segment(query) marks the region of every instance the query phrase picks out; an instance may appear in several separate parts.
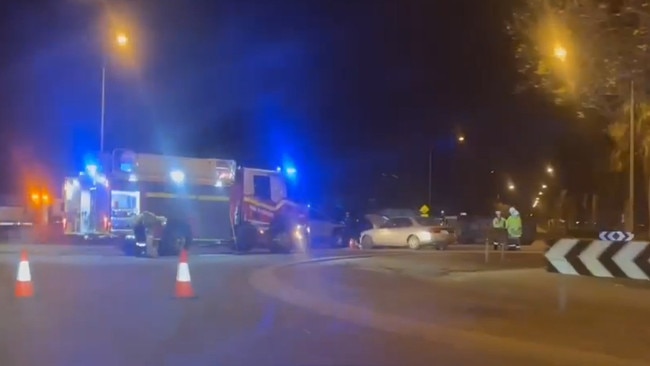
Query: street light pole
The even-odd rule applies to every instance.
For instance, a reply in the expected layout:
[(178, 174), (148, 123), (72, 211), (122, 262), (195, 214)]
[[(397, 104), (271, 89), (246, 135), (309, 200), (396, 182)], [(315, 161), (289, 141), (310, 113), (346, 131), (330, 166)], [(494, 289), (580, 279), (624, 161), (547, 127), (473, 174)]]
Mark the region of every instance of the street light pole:
[(102, 68), (101, 92), (101, 99), (100, 132), (100, 153), (103, 153), (104, 149), (104, 140), (105, 118), (105, 105), (106, 71), (106, 64)]
[[(431, 207), (432, 203), (432, 167), (433, 161), (432, 163), (432, 158), (434, 147), (435, 146), (430, 146), (429, 148), (428, 177), (428, 206)], [(456, 137), (456, 144), (460, 145), (461, 144), (465, 143), (466, 138), (465, 136), (461, 134)]]
[(429, 152), (428, 181), (428, 206), (431, 207), (432, 199), (432, 156), (433, 148), (429, 148)]
[(634, 92), (634, 81), (631, 79), (630, 86), (630, 131), (629, 135), (630, 139), (629, 166), (630, 164), (629, 173), (629, 190), (628, 195), (629, 204), (628, 227), (630, 232), (634, 232), (634, 187), (635, 189), (634, 180), (634, 166), (635, 144), (635, 115), (634, 111), (635, 107)]
[[(106, 78), (107, 60), (107, 56), (105, 53), (102, 68), (101, 93), (101, 99), (100, 132), (100, 153), (104, 153), (105, 127), (105, 110), (106, 88)], [(117, 33), (115, 40), (115, 44), (119, 47), (125, 47), (129, 44), (129, 40), (128, 36), (124, 33)]]

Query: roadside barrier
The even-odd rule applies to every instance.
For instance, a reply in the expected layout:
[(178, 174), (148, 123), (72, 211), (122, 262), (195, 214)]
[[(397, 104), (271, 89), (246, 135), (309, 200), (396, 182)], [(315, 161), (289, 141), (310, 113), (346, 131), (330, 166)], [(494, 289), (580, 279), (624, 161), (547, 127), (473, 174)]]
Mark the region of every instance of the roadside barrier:
[(547, 262), (547, 271), (556, 273), (579, 276), (589, 276), (605, 278), (628, 278), (640, 280), (650, 280), (650, 242), (642, 241), (618, 242), (595, 240), (561, 239), (549, 244), (550, 248), (545, 255)]

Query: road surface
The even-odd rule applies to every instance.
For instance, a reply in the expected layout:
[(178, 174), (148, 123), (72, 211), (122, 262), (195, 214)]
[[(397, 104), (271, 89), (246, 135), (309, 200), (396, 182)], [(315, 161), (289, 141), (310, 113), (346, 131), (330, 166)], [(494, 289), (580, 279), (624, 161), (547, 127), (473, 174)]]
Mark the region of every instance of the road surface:
[(246, 255), (217, 254), (205, 249), (194, 251), (190, 257), (192, 283), (198, 299), (173, 299), (177, 258), (141, 259), (124, 257), (110, 248), (28, 246), (36, 297), (28, 299), (13, 299), (13, 288), (21, 246), (0, 246), (0, 334), (0, 365), (8, 365), (458, 365), (650, 365), (648, 318), (650, 314), (650, 287), (646, 283), (563, 277), (544, 273), (541, 252), (530, 251), (506, 253), (503, 261), (493, 252), (487, 265), (478, 247), (447, 252), (392, 250), (359, 251), (331, 250), (289, 255), (254, 254)]

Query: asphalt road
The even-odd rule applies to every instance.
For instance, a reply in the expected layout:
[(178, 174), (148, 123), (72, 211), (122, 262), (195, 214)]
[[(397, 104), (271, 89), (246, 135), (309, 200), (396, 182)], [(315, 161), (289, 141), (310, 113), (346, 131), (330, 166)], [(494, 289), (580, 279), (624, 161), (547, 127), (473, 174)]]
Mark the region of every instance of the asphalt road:
[[(173, 258), (141, 259), (124, 257), (111, 248), (0, 245), (0, 350), (0, 365), (389, 365), (650, 365), (648, 317), (650, 313), (650, 286), (646, 283), (566, 277), (544, 273), (541, 252), (530, 251), (505, 253), (503, 260), (493, 252), (486, 264), (480, 248), (456, 248), (448, 252), (395, 250), (363, 251), (331, 250), (289, 255), (253, 254), (248, 255), (216, 254), (207, 249), (196, 250), (189, 256), (192, 281), (198, 299), (173, 299), (177, 260)], [(12, 298), (19, 250), (28, 248), (36, 297), (28, 299)]]

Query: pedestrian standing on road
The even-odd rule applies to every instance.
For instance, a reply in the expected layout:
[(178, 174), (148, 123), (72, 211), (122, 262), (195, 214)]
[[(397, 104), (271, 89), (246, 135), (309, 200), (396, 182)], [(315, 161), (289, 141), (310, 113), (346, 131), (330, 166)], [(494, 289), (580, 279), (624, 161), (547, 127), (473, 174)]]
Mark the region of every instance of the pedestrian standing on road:
[(508, 236), (509, 242), (511, 242), (516, 249), (520, 249), (521, 243), (521, 238), (523, 233), (521, 216), (514, 206), (509, 209), (510, 214), (506, 221), (506, 228)]
[(492, 225), (493, 228), (504, 229), (506, 228), (506, 219), (501, 215), (501, 211), (495, 211), (495, 217), (493, 218)]
[(498, 249), (499, 245), (505, 245), (507, 237), (506, 234), (506, 219), (501, 215), (501, 211), (495, 211), (495, 215), (492, 221), (492, 226), (490, 238), (494, 249)]

